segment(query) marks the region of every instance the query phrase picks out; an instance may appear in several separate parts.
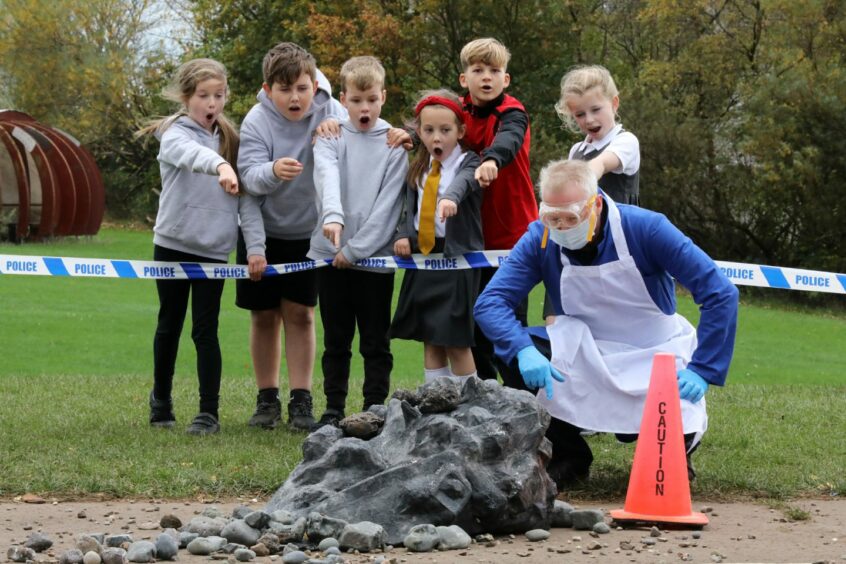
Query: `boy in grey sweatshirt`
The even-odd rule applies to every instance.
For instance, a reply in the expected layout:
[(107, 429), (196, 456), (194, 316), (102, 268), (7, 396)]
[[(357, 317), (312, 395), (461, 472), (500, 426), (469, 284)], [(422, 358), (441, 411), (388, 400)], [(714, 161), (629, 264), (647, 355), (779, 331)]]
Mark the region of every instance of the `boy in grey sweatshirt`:
[(353, 57), (341, 67), (341, 102), (349, 111), (349, 119), (341, 123), (341, 136), (334, 138), (318, 138), (314, 148), (314, 180), (317, 191), (318, 224), (313, 233), (308, 257), (317, 260), (332, 260), (332, 266), (317, 270), (321, 318), (324, 330), (324, 351), (322, 362), (327, 407), (318, 425), (336, 425), (344, 416), (350, 369), (351, 347), (357, 323), (360, 336), (360, 351), (364, 360), (364, 410), (374, 404), (383, 404), (388, 394), (393, 361), (388, 334), (395, 273), (366, 258), (392, 254), (392, 244), (401, 213), (404, 179), (409, 164), (404, 149), (389, 147), (386, 140), (390, 125), (379, 117), (386, 98), (384, 69), (375, 57)]
[[(245, 191), (260, 198), (266, 236), (266, 256), (269, 264), (306, 261), (310, 236), (317, 222), (317, 213), (314, 202), (312, 137), (319, 124), (328, 118), (344, 119), (347, 111), (331, 96), (331, 88), (324, 75), (317, 70), (314, 59), (307, 51), (292, 43), (279, 43), (267, 53), (263, 62), (263, 84), (257, 103), (242, 121), (238, 165)], [(265, 278), (259, 283), (237, 284), (236, 305), (251, 311), (250, 348), (258, 387), (257, 408), (248, 424), (265, 428), (274, 428), (282, 417), (279, 396), (279, 371), (282, 353), (280, 338), (283, 326), (285, 333), (285, 355), (291, 389), (288, 410), (290, 426), (305, 430), (313, 426), (311, 387), (315, 350), (314, 308), (317, 302), (317, 283), (314, 269)], [(245, 249), (239, 244), (238, 263), (246, 259)]]

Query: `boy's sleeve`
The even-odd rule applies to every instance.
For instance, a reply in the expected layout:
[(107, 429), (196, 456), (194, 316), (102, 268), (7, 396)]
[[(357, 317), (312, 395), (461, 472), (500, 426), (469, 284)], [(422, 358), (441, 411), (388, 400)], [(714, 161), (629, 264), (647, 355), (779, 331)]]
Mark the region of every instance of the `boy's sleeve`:
[(394, 241), (404, 238), (412, 238), (414, 234), (413, 225), (413, 219), (415, 210), (413, 209), (416, 203), (412, 190), (416, 190), (411, 183), (403, 182), (401, 211), (397, 231), (394, 237)]
[(265, 256), (265, 238), (264, 223), (262, 218), (259, 200), (255, 197), (248, 194), (244, 194), (239, 196), (238, 202), (240, 226), (245, 242), (248, 257), (254, 255)]
[(499, 128), (491, 145), (481, 152), (481, 161), (494, 160), (500, 169), (512, 162), (521, 148), (529, 125), (529, 119), (526, 113), (518, 109), (513, 109), (501, 114)]
[(408, 162), (404, 148), (396, 148), (391, 150), (391, 157), (379, 193), (368, 217), (354, 237), (350, 239), (342, 249), (344, 256), (351, 262), (371, 256), (390, 242), (395, 235), (402, 208), (405, 184), (404, 180), (408, 167)]
[(199, 143), (179, 127), (171, 126), (162, 135), (158, 160), (181, 169), (189, 169), (194, 172), (217, 176), (218, 174), (217, 167), (227, 162), (219, 153)]
[(273, 163), (272, 148), (264, 137), (259, 129), (255, 114), (248, 114), (245, 118), (240, 131), (240, 143), (238, 155), (238, 169), (245, 192), (255, 196), (264, 196), (274, 191), (284, 182), (273, 174)]
[(316, 191), (322, 207), (322, 216), (319, 220), (321, 226), (329, 223), (337, 223), (344, 224), (344, 214), (340, 186), (340, 174), (338, 160), (339, 139), (334, 138), (318, 138), (313, 149), (314, 159), (314, 182)]
[(465, 155), (460, 167), (453, 180), (440, 199), (447, 199), (459, 204), (470, 194), (474, 191), (481, 189), (479, 184), (475, 177), (475, 171), (481, 163), (480, 157), (472, 152), (465, 153)]

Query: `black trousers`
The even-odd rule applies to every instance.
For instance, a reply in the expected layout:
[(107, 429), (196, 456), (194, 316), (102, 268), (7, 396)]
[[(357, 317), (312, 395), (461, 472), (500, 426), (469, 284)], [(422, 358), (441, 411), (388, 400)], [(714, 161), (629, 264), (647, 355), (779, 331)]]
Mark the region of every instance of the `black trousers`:
[[(169, 280), (157, 279), (156, 284), (160, 305), (153, 346), (154, 356), (154, 394), (157, 399), (165, 400), (171, 397), (172, 385), (180, 338), (187, 310), (189, 294), (191, 298), (192, 322), (192, 339), (195, 345), (197, 358), (196, 365), (199, 384), (200, 411), (217, 414), (222, 365), (218, 334), (218, 321), (224, 280)], [(154, 260), (172, 262), (225, 262), (154, 245)]]
[[(474, 333), (475, 346), (471, 349), (478, 377), (483, 380), (490, 379), (497, 379), (497, 373), (503, 376), (503, 381), (508, 367), (495, 355), (493, 343), (486, 337), (477, 323)], [(528, 297), (520, 303), (515, 311), (516, 317), (524, 327), (528, 325)], [(492, 268), (481, 268), (480, 275), (479, 296), (495, 274), (498, 269)]]
[[(553, 454), (548, 466), (549, 474), (559, 484), (587, 478), (593, 459), (592, 451), (585, 437), (581, 435), (582, 429), (564, 421), (552, 417), (545, 436), (552, 442)], [(504, 366), (503, 377), (504, 385), (536, 393), (538, 389), (531, 389), (527, 387), (520, 372), (516, 358), (509, 364)], [(693, 444), (695, 433), (684, 434), (685, 447), (687, 452), (688, 478), (693, 479), (695, 475), (690, 459), (691, 454), (695, 451), (699, 443)], [(550, 360), (552, 355), (550, 341), (532, 335), (533, 343), (540, 353)], [(637, 440), (638, 434), (618, 434), (614, 435), (620, 442), (629, 443)]]
[(364, 360), (364, 375), (363, 392), (365, 408), (373, 404), (383, 404), (388, 395), (393, 361), (388, 334), (391, 318), (391, 308), (394, 283), (394, 273), (381, 273), (350, 269), (338, 269), (331, 267), (318, 269), (319, 307), (324, 333), (324, 352), (322, 357), (323, 385), (328, 407), (341, 411), (345, 409), (350, 373), (351, 347), (357, 325), (359, 333), (359, 351)]

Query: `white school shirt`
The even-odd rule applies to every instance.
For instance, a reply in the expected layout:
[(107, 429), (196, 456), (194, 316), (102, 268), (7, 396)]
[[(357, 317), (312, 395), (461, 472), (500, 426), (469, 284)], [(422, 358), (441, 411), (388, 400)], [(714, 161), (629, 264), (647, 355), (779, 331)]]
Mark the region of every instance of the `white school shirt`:
[[(441, 161), (440, 178), (438, 189), (438, 197), (437, 201), (439, 201), (454, 179), (459, 168), (466, 154), (462, 149), (460, 145), (456, 145), (451, 154), (445, 159)], [(414, 217), (414, 228), (419, 232), (420, 209), (422, 204), (425, 182), (431, 170), (431, 164), (434, 159), (430, 156), (430, 165), (428, 170), (423, 174), (418, 182), (417, 189), (418, 194), (417, 203), (417, 207)], [(441, 222), (437, 215), (437, 207), (435, 213), (435, 238), (441, 238), (445, 237), (445, 230), (446, 222)]]
[(582, 142), (574, 144), (570, 150), (568, 158), (572, 158), (576, 150), (583, 149), (587, 153), (609, 146), (606, 150), (614, 153), (620, 160), (621, 166), (609, 172), (617, 174), (633, 175), (639, 170), (640, 160), (639, 142), (635, 135), (627, 131), (622, 131), (622, 124), (617, 124), (608, 134), (601, 139), (590, 143), (587, 137)]

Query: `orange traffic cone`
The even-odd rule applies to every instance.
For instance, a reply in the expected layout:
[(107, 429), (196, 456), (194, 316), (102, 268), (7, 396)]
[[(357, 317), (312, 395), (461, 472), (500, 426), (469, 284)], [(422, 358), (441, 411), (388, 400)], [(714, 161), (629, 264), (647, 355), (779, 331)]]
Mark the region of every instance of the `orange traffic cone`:
[(679, 396), (674, 355), (667, 353), (657, 353), (654, 358), (651, 377), (630, 477), (624, 510), (611, 510), (610, 516), (617, 522), (648, 522), (702, 526), (709, 523), (706, 515), (692, 511)]

